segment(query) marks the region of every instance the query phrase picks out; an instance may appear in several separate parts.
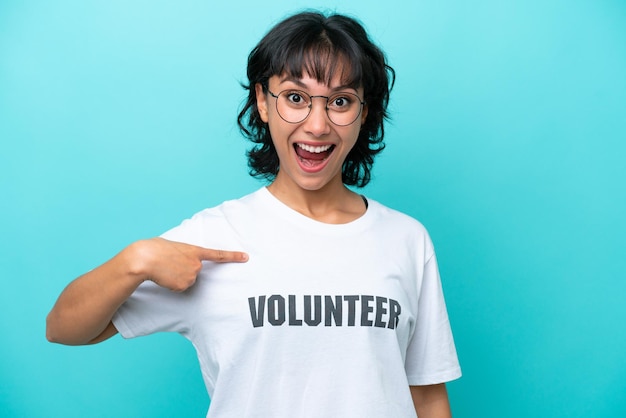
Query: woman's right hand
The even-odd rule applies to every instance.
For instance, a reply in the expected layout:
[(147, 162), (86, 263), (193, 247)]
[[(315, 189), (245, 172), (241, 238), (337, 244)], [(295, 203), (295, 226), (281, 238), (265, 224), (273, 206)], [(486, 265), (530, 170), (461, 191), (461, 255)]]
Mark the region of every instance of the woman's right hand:
[(135, 273), (145, 280), (150, 280), (163, 287), (176, 292), (184, 291), (193, 285), (202, 267), (202, 261), (209, 261), (218, 263), (239, 262), (244, 262), (248, 261), (248, 255), (242, 252), (211, 249), (168, 240), (161, 238), (154, 238), (149, 240), (139, 241), (131, 246), (135, 246), (133, 256)]

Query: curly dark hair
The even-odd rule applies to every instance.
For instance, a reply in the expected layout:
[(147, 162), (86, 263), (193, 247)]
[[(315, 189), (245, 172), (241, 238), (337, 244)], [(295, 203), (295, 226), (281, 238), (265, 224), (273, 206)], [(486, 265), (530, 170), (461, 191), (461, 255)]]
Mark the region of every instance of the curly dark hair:
[(369, 184), (374, 157), (384, 149), (384, 120), (389, 118), (387, 111), (390, 92), (395, 81), (395, 71), (387, 64), (384, 52), (372, 42), (361, 24), (353, 18), (338, 14), (325, 15), (319, 12), (306, 11), (293, 15), (275, 25), (249, 54), (247, 70), (248, 84), (241, 84), (249, 93), (238, 116), (238, 125), (243, 134), (255, 144), (247, 153), (251, 175), (273, 181), (279, 169), (279, 161), (267, 126), (261, 119), (257, 109), (255, 86), (259, 83), (265, 90), (269, 78), (275, 75), (288, 75), (295, 78), (301, 78), (304, 72), (318, 81), (329, 84), (336, 70), (341, 70), (342, 84), (355, 88), (362, 87), (364, 91), (364, 100), (368, 109), (367, 116), (355, 145), (347, 156), (342, 168), (342, 178), (345, 185), (361, 187)]

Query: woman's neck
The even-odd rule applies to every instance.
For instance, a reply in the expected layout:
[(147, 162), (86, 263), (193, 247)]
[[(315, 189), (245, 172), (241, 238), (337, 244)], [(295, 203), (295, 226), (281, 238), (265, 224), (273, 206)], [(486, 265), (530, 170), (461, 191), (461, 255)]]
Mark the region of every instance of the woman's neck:
[(267, 188), (276, 198), (294, 210), (308, 217), (321, 222), (332, 224), (341, 224), (348, 223), (362, 216), (367, 209), (361, 196), (347, 188), (341, 181), (327, 184), (322, 189), (307, 190), (288, 182), (282, 181), (278, 178), (271, 184)]

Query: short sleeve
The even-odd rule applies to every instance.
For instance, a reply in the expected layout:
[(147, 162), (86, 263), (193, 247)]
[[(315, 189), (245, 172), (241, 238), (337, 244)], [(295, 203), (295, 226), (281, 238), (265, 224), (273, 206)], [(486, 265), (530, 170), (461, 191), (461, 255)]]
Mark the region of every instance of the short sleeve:
[(186, 334), (189, 330), (189, 326), (186, 322), (184, 313), (187, 308), (186, 294), (173, 292), (149, 281), (145, 281), (118, 310), (112, 319), (115, 326), (124, 338), (131, 338), (159, 332), (175, 332)]
[(415, 330), (408, 346), (405, 364), (409, 385), (425, 385), (441, 383), (460, 378), (461, 372), (444, 298), (443, 291), (435, 255), (433, 253), (425, 264), (423, 269), (421, 282), (418, 291), (418, 300)]

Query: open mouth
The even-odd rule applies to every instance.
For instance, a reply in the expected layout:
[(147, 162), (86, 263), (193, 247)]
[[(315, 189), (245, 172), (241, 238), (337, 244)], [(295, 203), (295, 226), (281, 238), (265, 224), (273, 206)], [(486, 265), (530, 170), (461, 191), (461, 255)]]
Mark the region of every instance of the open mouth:
[(295, 151), (301, 163), (306, 166), (312, 168), (320, 165), (328, 158), (335, 148), (335, 145), (322, 145), (316, 146), (300, 143), (296, 143), (294, 146)]

